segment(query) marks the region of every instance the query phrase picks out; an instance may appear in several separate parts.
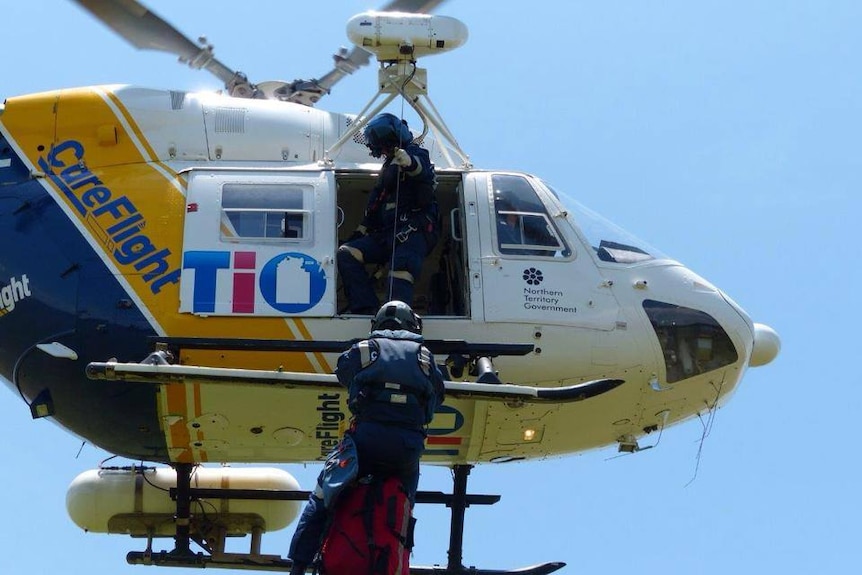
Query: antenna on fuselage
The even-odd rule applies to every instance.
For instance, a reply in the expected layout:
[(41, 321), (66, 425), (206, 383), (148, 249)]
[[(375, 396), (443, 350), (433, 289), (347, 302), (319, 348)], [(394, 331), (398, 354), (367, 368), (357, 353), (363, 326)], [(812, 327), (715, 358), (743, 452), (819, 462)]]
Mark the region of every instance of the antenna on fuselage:
[(346, 133), (324, 153), (324, 162), (331, 163), (333, 155), (371, 120), (399, 95), (417, 112), (424, 122), (426, 129), (430, 129), (441, 144), (441, 152), (450, 166), (456, 165), (449, 153), (448, 145), (458, 156), (463, 167), (470, 167), (469, 157), (462, 149), (428, 96), (427, 83), (427, 70), (416, 65), (418, 57), (445, 52), (465, 44), (469, 33), (463, 23), (452, 17), (396, 12), (365, 12), (351, 18), (347, 25), (347, 35), (354, 44), (374, 54), (380, 64), (378, 75), (378, 91), (358, 115)]

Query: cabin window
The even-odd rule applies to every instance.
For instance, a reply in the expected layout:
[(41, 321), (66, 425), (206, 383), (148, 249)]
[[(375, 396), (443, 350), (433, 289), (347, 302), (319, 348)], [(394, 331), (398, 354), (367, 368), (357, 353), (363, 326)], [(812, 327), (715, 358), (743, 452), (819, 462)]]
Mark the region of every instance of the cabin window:
[(498, 174), (491, 177), (496, 226), (497, 248), (500, 254), (538, 257), (568, 257), (571, 253), (553, 224), (541, 200), (528, 180), (520, 176)]
[(313, 190), (310, 186), (271, 184), (236, 184), (224, 184), (222, 191), (222, 209), (221, 238), (228, 241), (241, 239), (303, 241), (311, 238), (311, 211), (305, 207), (313, 194)]

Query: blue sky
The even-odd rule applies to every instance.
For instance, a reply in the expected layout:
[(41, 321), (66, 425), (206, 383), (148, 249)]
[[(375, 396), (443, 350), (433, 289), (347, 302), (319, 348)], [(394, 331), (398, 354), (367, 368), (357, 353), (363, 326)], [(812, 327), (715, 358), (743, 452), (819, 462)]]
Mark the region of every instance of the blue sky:
[[(862, 5), (852, 1), (604, 1), (475, 2), (451, 0), (438, 11), (462, 19), (470, 29), (470, 40), (461, 50), (427, 59), (433, 100), (477, 167), (518, 169), (538, 175), (720, 286), (758, 321), (772, 326), (782, 335), (783, 351), (772, 365), (750, 371), (732, 400), (718, 414), (697, 462), (702, 428), (697, 420), (665, 431), (658, 448), (619, 458), (612, 448), (557, 460), (474, 468), (469, 490), (504, 495), (498, 505), (468, 509), (464, 564), (488, 568), (512, 568), (548, 560), (567, 561), (569, 573), (722, 574), (737, 572), (813, 573), (844, 572), (856, 568), (860, 511), (855, 441), (862, 398), (858, 359), (860, 249), (857, 237), (862, 169), (862, 79), (857, 62), (862, 50)], [(108, 456), (48, 422), (31, 420), (26, 406), (8, 389), (0, 401), (1, 504), (7, 521), (0, 543), (0, 572), (9, 573), (123, 574), (156, 569), (125, 565), (125, 552), (144, 548), (141, 540), (83, 533), (65, 516), (65, 491), (72, 478)], [(68, 1), (5, 2), (0, 19), (4, 49), (1, 97), (72, 86), (113, 83), (193, 90), (219, 87), (207, 74), (185, 69), (163, 54), (137, 52)], [(374, 5), (352, 1), (314, 3), (151, 0), (148, 5), (191, 37), (206, 33), (221, 60), (257, 81), (315, 76), (328, 69), (332, 52), (347, 41), (343, 26), (350, 16)], [(447, 510), (420, 506), (416, 564), (445, 563), (448, 538)], [(356, 113), (372, 94), (375, 74), (367, 69), (341, 83), (321, 106)], [(449, 490), (447, 469), (425, 469), (421, 489)], [(285, 553), (290, 531), (264, 536), (264, 552)], [(317, 466), (287, 468), (305, 485), (311, 485)]]

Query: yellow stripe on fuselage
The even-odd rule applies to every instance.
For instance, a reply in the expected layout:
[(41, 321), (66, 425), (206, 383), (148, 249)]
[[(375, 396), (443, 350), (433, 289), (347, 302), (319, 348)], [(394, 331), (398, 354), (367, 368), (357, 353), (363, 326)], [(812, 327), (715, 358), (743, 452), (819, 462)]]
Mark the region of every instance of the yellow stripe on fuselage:
[[(33, 172), (42, 174), (41, 181), (145, 315), (157, 334), (177, 337), (298, 339), (290, 325), (294, 323), (301, 338), (314, 339), (302, 321), (273, 317), (203, 317), (179, 313), (184, 220), (186, 211), (186, 180), (162, 161), (135, 117), (133, 97), (127, 101), (109, 87), (58, 91), (8, 99), (0, 123)], [(220, 392), (182, 384), (163, 385), (158, 407), (171, 457), (175, 461), (205, 461), (207, 453), (193, 442), (205, 442), (204, 432), (189, 429), (190, 422), (203, 414), (208, 395)], [(273, 356), (264, 353), (192, 351), (182, 353), (181, 361), (207, 365), (273, 369)], [(286, 370), (310, 372), (329, 368), (323, 354), (279, 354), (278, 364)], [(81, 289), (99, 289), (95, 286), (81, 285)]]
[[(304, 322), (301, 318), (294, 318), (293, 320), (299, 332), (304, 340), (309, 341), (314, 339)], [(328, 373), (332, 371), (323, 353), (319, 352), (314, 352), (314, 357), (319, 366), (321, 371)]]
[(168, 450), (173, 461), (184, 463), (194, 461), (190, 446), (190, 432), (187, 415), (186, 384), (178, 384), (161, 385), (161, 396), (163, 400), (160, 405), (160, 413), (165, 423), (165, 434)]
[[(135, 139), (134, 142), (150, 162), (158, 162), (158, 154), (153, 149), (136, 123), (128, 110), (117, 96), (112, 92), (96, 88), (97, 91), (103, 99), (107, 99), (109, 103), (115, 107), (115, 114), (123, 123), (123, 125), (129, 135), (133, 135)], [(171, 171), (169, 167), (164, 166), (167, 170)]]
[[(0, 120), (36, 170), (43, 169), (49, 176), (50, 189), (80, 230), (124, 283), (160, 334), (181, 337), (210, 337), (296, 339), (283, 318), (227, 317), (201, 317), (178, 313), (186, 181), (163, 163), (134, 118), (133, 102), (123, 102), (117, 94), (105, 88), (67, 90), (10, 99)], [(312, 362), (303, 354), (289, 354), (287, 369), (313, 372)], [(311, 335), (299, 321), (298, 329), (307, 340)], [(326, 365), (321, 355), (317, 362)]]

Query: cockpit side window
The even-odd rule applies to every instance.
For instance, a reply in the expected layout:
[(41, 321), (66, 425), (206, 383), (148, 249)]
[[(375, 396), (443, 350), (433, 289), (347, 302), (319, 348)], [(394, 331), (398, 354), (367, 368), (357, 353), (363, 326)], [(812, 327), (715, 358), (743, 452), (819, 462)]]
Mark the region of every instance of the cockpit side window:
[(309, 186), (296, 185), (232, 183), (223, 185), (222, 195), (221, 240), (226, 241), (235, 241), (244, 239), (302, 241), (311, 239), (311, 210), (305, 207), (306, 198), (311, 198), (313, 191)]
[(500, 254), (539, 257), (568, 257), (571, 253), (550, 218), (544, 205), (528, 180), (520, 175), (495, 174), (491, 178), (496, 227), (497, 247)]

